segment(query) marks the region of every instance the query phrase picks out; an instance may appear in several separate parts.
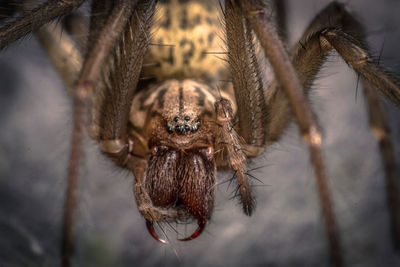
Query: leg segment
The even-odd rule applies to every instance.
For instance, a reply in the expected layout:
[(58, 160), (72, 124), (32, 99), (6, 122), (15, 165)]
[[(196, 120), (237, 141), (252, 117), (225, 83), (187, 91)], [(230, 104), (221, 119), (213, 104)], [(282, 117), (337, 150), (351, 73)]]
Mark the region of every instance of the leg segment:
[[(292, 60), (306, 93), (309, 89), (313, 80), (324, 62), (329, 51), (335, 49), (344, 59), (350, 65), (363, 77), (361, 81), (364, 86), (370, 113), (371, 128), (380, 145), (386, 175), (389, 201), (389, 205), (391, 209), (392, 227), (396, 244), (400, 244), (400, 217), (398, 197), (398, 188), (395, 176), (395, 168), (393, 162), (393, 150), (390, 139), (387, 124), (380, 106), (378, 97), (373, 87), (377, 87), (398, 105), (400, 105), (400, 84), (371, 59), (364, 43), (365, 37), (362, 27), (347, 10), (345, 6), (334, 2), (322, 11), (310, 25), (299, 43), (292, 52)], [(291, 115), (290, 107), (276, 82), (272, 84), (266, 97), (271, 118), (270, 124), (267, 129), (269, 143), (277, 140), (289, 122)]]
[(141, 69), (144, 56), (150, 41), (149, 32), (154, 12), (155, 1), (140, 1), (135, 10), (130, 17), (128, 24), (119, 41), (118, 45), (115, 47), (113, 56), (109, 63), (110, 74), (103, 77), (104, 90), (102, 93), (102, 102), (99, 108), (99, 139), (102, 150), (118, 164), (122, 166), (126, 166), (129, 155), (129, 144), (127, 136), (127, 129), (128, 121), (132, 100), (135, 92)]
[(349, 65), (369, 82), (377, 87), (398, 106), (400, 106), (400, 84), (377, 64), (372, 59), (367, 51), (360, 44), (356, 39), (342, 31), (337, 29), (326, 29), (321, 32), (322, 42), (327, 41), (332, 48), (336, 50)]
[(87, 51), (87, 43), (89, 32), (89, 20), (81, 14), (73, 13), (71, 13), (66, 16), (63, 20), (64, 27), (66, 31), (73, 39), (78, 48), (82, 55), (86, 55)]
[[(99, 141), (102, 151), (119, 165), (133, 170), (134, 174), (134, 181), (133, 190), (140, 213), (145, 217), (147, 229), (153, 238), (162, 243), (166, 243), (166, 241), (158, 237), (153, 227), (153, 222), (168, 221), (172, 221), (188, 217), (187, 211), (181, 210), (163, 209), (154, 206), (150, 197), (145, 187), (147, 159), (140, 158), (131, 154), (133, 145), (132, 141), (128, 140), (127, 129), (128, 122), (133, 96), (137, 89), (137, 85), (142, 66), (144, 56), (150, 41), (150, 27), (152, 23), (155, 6), (155, 1), (139, 1), (126, 26), (109, 62), (109, 71), (105, 71), (103, 77), (101, 86), (102, 90), (100, 94), (102, 98), (93, 122), (98, 125), (98, 132), (94, 135)], [(97, 23), (103, 23), (101, 16), (92, 15), (92, 19), (97, 21)], [(90, 29), (95, 32), (100, 30), (95, 26)], [(100, 6), (98, 11), (104, 11), (105, 7)], [(199, 225), (199, 230), (195, 234), (205, 229)], [(89, 48), (91, 43), (89, 40)]]
[(274, 0), (273, 2), (275, 13), (275, 17), (276, 24), (278, 28), (278, 33), (284, 43), (287, 43), (287, 9), (286, 4), (287, 6), (286, 0)]
[(219, 126), (219, 142), (225, 150), (226, 148), (229, 164), (235, 172), (238, 185), (238, 190), (240, 193), (244, 213), (250, 216), (254, 208), (255, 203), (251, 193), (251, 188), (247, 174), (246, 157), (243, 151), (241, 143), (243, 143), (233, 126), (233, 114), (230, 101), (226, 99), (221, 99), (215, 103), (215, 105), (217, 116), (217, 122)]
[[(76, 44), (69, 34), (66, 33), (64, 28), (61, 23), (49, 22), (38, 29), (35, 33), (35, 35), (41, 45), (45, 50), (55, 66), (57, 71), (61, 76), (65, 84), (69, 90), (73, 90), (76, 81), (82, 66), (82, 50), (77, 49)], [(26, 1), (26, 4), (21, 4), (20, 11), (24, 13), (28, 12), (30, 3)]]
[(37, 29), (53, 19), (58, 17), (69, 12), (73, 9), (81, 5), (85, 0), (68, 0), (60, 1), (56, 0), (52, 0), (43, 4), (29, 12), (27, 12), (21, 17), (10, 23), (6, 25), (0, 29), (0, 49), (3, 49), (4, 47), (32, 31)]
[(400, 107), (400, 84), (371, 59), (367, 51), (358, 45), (357, 41), (345, 33), (338, 30), (324, 30), (322, 35), (342, 57), (356, 71), (363, 77), (363, 83), (369, 109), (371, 127), (374, 135), (378, 140), (382, 156), (383, 165), (385, 170), (387, 192), (389, 205), (391, 214), (391, 225), (393, 232), (393, 238), (396, 248), (399, 249), (400, 241), (400, 219), (399, 194), (396, 173), (393, 156), (394, 154), (388, 127), (380, 105), (375, 87), (379, 88), (385, 94), (396, 104)]
[(73, 41), (68, 34), (64, 33), (60, 24), (56, 23), (49, 23), (44, 26), (38, 30), (35, 34), (42, 46), (46, 51), (49, 57), (50, 57), (58, 72), (61, 76), (64, 82), (68, 89), (72, 90), (82, 67), (82, 56), (81, 52), (77, 49)]
[[(327, 42), (322, 42), (320, 39), (323, 31), (327, 29), (341, 29), (350, 40), (365, 40), (365, 36), (361, 24), (347, 11), (345, 6), (336, 2), (333, 2), (320, 12), (311, 23), (296, 46), (292, 49), (291, 54), (292, 61), (297, 73), (306, 93), (308, 92), (315, 78), (326, 58), (328, 54), (334, 47)], [(288, 101), (278, 82), (274, 81), (267, 90), (265, 96), (268, 108), (268, 123), (266, 127), (267, 137), (267, 143), (271, 143), (278, 140), (288, 125), (292, 117), (292, 112)], [(396, 97), (400, 92), (398, 83), (391, 77), (381, 69), (379, 72), (383, 76), (373, 79), (376, 83), (380, 83), (380, 87), (385, 87), (388, 95), (392, 95), (395, 99), (395, 103), (400, 102), (400, 97)], [(369, 59), (369, 69), (381, 68)], [(353, 51), (360, 51), (361, 46), (357, 48)], [(361, 45), (361, 43), (357, 41), (356, 44)], [(367, 55), (366, 50), (363, 55)], [(371, 75), (373, 77), (378, 75)]]
[(263, 147), (265, 140), (265, 134), (263, 125), (265, 125), (265, 103), (260, 71), (255, 53), (253, 41), (253, 34), (247, 23), (242, 16), (241, 11), (238, 5), (231, 1), (225, 1), (225, 17), (226, 27), (227, 45), (229, 52), (228, 58), (238, 110), (237, 114), (239, 118), (239, 130), (240, 134), (248, 144), (260, 147)]
[(385, 171), (387, 194), (387, 199), (391, 215), (391, 225), (393, 236), (393, 240), (396, 249), (400, 250), (400, 216), (399, 195), (394, 158), (394, 150), (390, 136), (390, 132), (386, 117), (384, 116), (384, 112), (382, 104), (380, 101), (379, 96), (375, 88), (370, 83), (363, 79), (362, 81), (366, 98), (368, 104), (370, 124), (373, 134), (379, 143), (382, 156), (382, 163)]
[(269, 19), (264, 4), (260, 1), (241, 1), (241, 5), (245, 16), (249, 21), (259, 40), (274, 70), (277, 80), (282, 87), (288, 99), (293, 110), (301, 132), (309, 147), (312, 163), (317, 181), (318, 190), (322, 205), (322, 211), (328, 234), (332, 263), (337, 266), (342, 266), (343, 262), (341, 254), (338, 233), (332, 205), (327, 182), (326, 172), (322, 157), (321, 145), (322, 139), (318, 125), (312, 112), (309, 104), (303, 92), (303, 87), (284, 47)]
[(69, 266), (71, 257), (73, 250), (73, 233), (77, 194), (78, 174), (81, 161), (83, 137), (83, 128), (88, 98), (92, 91), (93, 86), (98, 78), (104, 62), (119, 36), (119, 34), (125, 26), (130, 15), (133, 4), (129, 0), (120, 2), (114, 9), (105, 26), (102, 31), (103, 35), (95, 42), (94, 48), (89, 54), (83, 65), (80, 77), (74, 89), (74, 114), (73, 133), (71, 143), (71, 148), (68, 172), (68, 183), (64, 217), (62, 255), (63, 266)]

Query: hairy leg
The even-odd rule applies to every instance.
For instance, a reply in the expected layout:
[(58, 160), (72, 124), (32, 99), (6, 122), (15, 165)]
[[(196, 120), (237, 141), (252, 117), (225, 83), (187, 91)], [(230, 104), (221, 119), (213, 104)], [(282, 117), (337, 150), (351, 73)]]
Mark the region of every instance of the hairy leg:
[(276, 25), (278, 29), (278, 33), (280, 36), (283, 42), (286, 43), (287, 41), (287, 5), (286, 0), (274, 0), (273, 2), (275, 14), (275, 17)]
[(98, 38), (94, 43), (94, 47), (89, 53), (85, 60), (78, 80), (74, 89), (74, 112), (73, 117), (74, 119), (68, 173), (68, 183), (65, 208), (63, 232), (63, 237), (62, 256), (63, 266), (69, 266), (71, 257), (73, 250), (73, 235), (75, 214), (77, 193), (78, 177), (82, 154), (83, 130), (88, 99), (93, 90), (93, 86), (99, 77), (104, 63), (115, 43), (119, 39), (119, 35), (125, 27), (130, 16), (133, 5), (130, 1), (126, 0), (118, 3), (114, 8)]
[(246, 167), (246, 154), (251, 155), (252, 153), (244, 148), (243, 143), (245, 142), (253, 150), (258, 154), (263, 151), (265, 140), (265, 132), (264, 130), (266, 110), (262, 83), (259, 65), (258, 64), (253, 41), (253, 33), (249, 27), (248, 22), (244, 19), (239, 6), (234, 1), (225, 1), (225, 9), (226, 39), (228, 51), (228, 60), (237, 106), (237, 116), (239, 120), (238, 129), (239, 136), (234, 128), (234, 118), (232, 112), (231, 104), (227, 99), (222, 99), (216, 103), (217, 119), (219, 126), (219, 135), (222, 141), (218, 142), (226, 145), (220, 145), (225, 150), (229, 164), (234, 171), (238, 185), (238, 190), (245, 215), (251, 215), (255, 204), (252, 194)]
[(363, 79), (362, 81), (367, 102), (369, 114), (370, 127), (374, 136), (378, 141), (382, 157), (382, 164), (384, 168), (386, 181), (387, 199), (391, 216), (391, 220), (392, 238), (396, 249), (400, 250), (400, 216), (399, 189), (397, 179), (394, 155), (394, 149), (390, 135), (390, 131), (387, 120), (384, 114), (384, 109), (379, 97), (378, 93), (375, 87)]
[[(263, 88), (260, 71), (255, 53), (253, 41), (253, 34), (250, 29), (248, 23), (244, 20), (239, 6), (232, 1), (225, 1), (225, 12), (226, 34), (228, 52), (228, 60), (238, 109), (237, 114), (239, 121), (239, 133), (248, 144), (260, 147), (264, 147), (265, 137), (264, 126), (265, 120), (265, 103), (263, 93)], [(251, 102), (251, 108), (249, 105)]]
[(259, 40), (264, 50), (265, 54), (268, 58), (275, 73), (276, 79), (281, 86), (290, 104), (304, 139), (308, 144), (311, 157), (311, 161), (314, 168), (317, 185), (322, 207), (322, 211), (327, 231), (332, 263), (336, 266), (342, 266), (343, 264), (339, 240), (339, 236), (330, 195), (327, 182), (326, 169), (324, 165), (321, 148), (322, 140), (321, 134), (317, 122), (309, 104), (303, 92), (303, 86), (293, 65), (276, 31), (269, 18), (267, 8), (261, 1), (242, 1), (241, 5), (245, 16), (249, 21)]
[(56, 0), (51, 0), (37, 7), (32, 10), (25, 13), (20, 17), (12, 22), (3, 26), (0, 30), (0, 49), (4, 49), (3, 48), (34, 30), (38, 29), (45, 24), (54, 19), (69, 12), (73, 9), (81, 5), (85, 0), (64, 0), (60, 1)]
[(38, 30), (35, 34), (42, 46), (44, 48), (51, 59), (58, 72), (61, 76), (65, 84), (69, 90), (72, 90), (82, 67), (82, 61), (83, 61), (81, 52), (77, 49), (76, 45), (69, 34), (63, 32), (63, 29), (59, 23), (49, 23), (44, 26)]
[[(344, 5), (333, 2), (320, 12), (310, 24), (297, 44), (290, 53), (293, 64), (298, 74), (300, 81), (303, 85), (305, 93), (308, 93), (311, 86), (322, 65), (325, 61), (328, 54), (334, 47), (320, 40), (322, 31), (328, 28), (333, 30), (339, 28), (344, 32), (351, 35), (353, 40), (361, 40), (357, 42), (363, 48), (364, 33), (361, 25), (346, 9)], [(287, 127), (292, 117), (292, 112), (288, 101), (278, 82), (273, 81), (270, 86), (266, 91), (266, 98), (268, 109), (268, 123), (266, 126), (267, 138), (267, 142), (270, 143), (277, 141)], [(394, 96), (399, 94), (399, 88), (396, 81), (388, 74), (381, 70), (383, 82), (390, 81), (388, 85), (392, 93), (388, 93)], [(369, 64), (374, 65), (379, 68), (372, 60)], [(396, 103), (400, 101), (400, 97), (397, 97)], [(384, 83), (380, 86), (385, 86)]]
[[(383, 163), (385, 169), (389, 203), (391, 211), (392, 226), (396, 248), (400, 242), (400, 215), (398, 199), (398, 187), (395, 175), (396, 171), (393, 163), (393, 149), (390, 138), (389, 131), (376, 91), (376, 87), (388, 96), (395, 104), (400, 105), (400, 85), (392, 76), (371, 59), (365, 43), (365, 35), (362, 26), (347, 9), (344, 5), (334, 2), (320, 12), (307, 29), (303, 36), (292, 52), (292, 60), (306, 93), (307, 92), (330, 51), (335, 49), (351, 67), (362, 76), (361, 82), (364, 85), (370, 117), (371, 128), (380, 145)], [(285, 96), (275, 81), (267, 91), (267, 99), (270, 119), (267, 132), (272, 134), (268, 136), (270, 142), (277, 140), (291, 119), (291, 110)]]
[(251, 194), (251, 187), (249, 181), (248, 174), (247, 176), (246, 156), (243, 150), (241, 137), (237, 133), (233, 125), (233, 114), (231, 104), (228, 99), (221, 99), (215, 103), (215, 104), (219, 134), (218, 132), (218, 151), (220, 147), (226, 151), (230, 167), (234, 170), (238, 186), (237, 190), (240, 194), (242, 204), (244, 213), (250, 216), (254, 209), (255, 203), (254, 199)]

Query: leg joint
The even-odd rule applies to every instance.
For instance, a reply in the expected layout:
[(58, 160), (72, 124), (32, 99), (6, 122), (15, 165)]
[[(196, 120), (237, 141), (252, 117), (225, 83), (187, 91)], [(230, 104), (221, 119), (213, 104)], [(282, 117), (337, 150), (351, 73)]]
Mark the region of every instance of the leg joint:
[(320, 147), (322, 144), (322, 137), (320, 132), (317, 128), (316, 126), (312, 125), (303, 135), (304, 140), (311, 146), (314, 147)]

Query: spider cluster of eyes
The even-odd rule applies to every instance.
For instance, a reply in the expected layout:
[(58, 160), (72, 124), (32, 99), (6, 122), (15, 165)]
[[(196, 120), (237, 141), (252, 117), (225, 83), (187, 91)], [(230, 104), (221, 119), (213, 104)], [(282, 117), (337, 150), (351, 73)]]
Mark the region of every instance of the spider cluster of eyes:
[(168, 132), (168, 133), (172, 133), (176, 132), (177, 134), (182, 135), (186, 134), (190, 132), (192, 133), (196, 133), (198, 130), (200, 125), (200, 121), (195, 121), (191, 124), (189, 124), (189, 121), (192, 119), (188, 116), (185, 116), (184, 119), (185, 122), (178, 125), (179, 119), (178, 115), (173, 118), (173, 121), (177, 124), (173, 125), (167, 121), (166, 128)]

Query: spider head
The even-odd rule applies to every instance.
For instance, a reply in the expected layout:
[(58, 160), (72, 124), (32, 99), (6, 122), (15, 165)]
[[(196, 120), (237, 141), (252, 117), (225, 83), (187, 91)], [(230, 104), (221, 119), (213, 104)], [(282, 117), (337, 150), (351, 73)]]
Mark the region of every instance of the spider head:
[[(136, 127), (144, 138), (132, 141), (137, 144), (143, 144), (144, 148), (139, 150), (138, 145), (132, 149), (135, 155), (141, 155), (145, 160), (145, 165), (142, 173), (134, 175), (143, 177), (142, 182), (143, 189), (135, 195), (143, 193), (148, 199), (138, 201), (139, 208), (147, 221), (147, 226), (151, 235), (161, 242), (152, 227), (152, 222), (166, 222), (170, 221), (189, 222), (195, 219), (200, 227), (188, 238), (182, 240), (190, 240), (196, 237), (201, 233), (210, 217), (213, 209), (216, 174), (216, 161), (214, 157), (214, 142), (216, 130), (214, 104), (215, 98), (209, 86), (192, 80), (167, 80), (143, 91), (134, 100), (131, 117), (131, 124)], [(145, 207), (142, 212), (141, 207)]]
[[(148, 137), (147, 149), (150, 153), (146, 155), (147, 159), (144, 177), (144, 190), (151, 200), (152, 212), (151, 216), (142, 213), (148, 222), (147, 226), (153, 237), (160, 241), (151, 226), (153, 222), (173, 221), (188, 222), (194, 219), (198, 222), (199, 228), (192, 236), (185, 240), (193, 239), (201, 233), (210, 217), (213, 209), (216, 174), (216, 161), (214, 157), (214, 138), (216, 125), (210, 121), (215, 121), (214, 106), (215, 99), (207, 85), (190, 80), (169, 80), (157, 85), (150, 92), (149, 101), (142, 102), (142, 106), (147, 107), (144, 131), (144, 135)], [(140, 107), (140, 103), (135, 107)], [(158, 216), (153, 214), (163, 214)]]
[(178, 116), (180, 115), (176, 115), (172, 117), (174, 118), (168, 118), (165, 125), (167, 132), (171, 134), (175, 133), (179, 135), (185, 135), (191, 133), (196, 133), (198, 130), (200, 126), (201, 122), (197, 119), (192, 119), (192, 117), (188, 115)]

